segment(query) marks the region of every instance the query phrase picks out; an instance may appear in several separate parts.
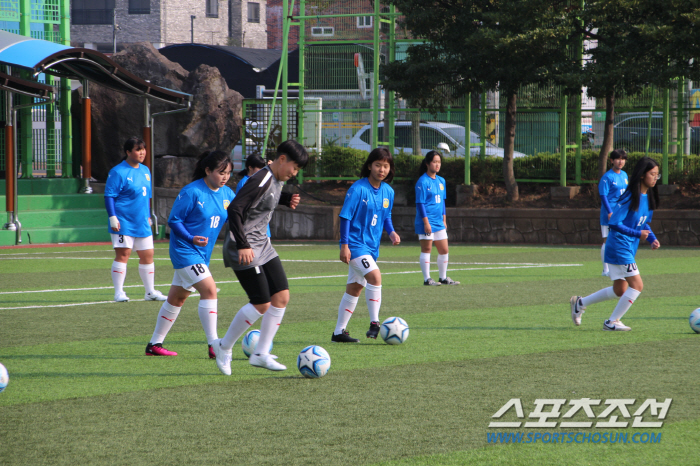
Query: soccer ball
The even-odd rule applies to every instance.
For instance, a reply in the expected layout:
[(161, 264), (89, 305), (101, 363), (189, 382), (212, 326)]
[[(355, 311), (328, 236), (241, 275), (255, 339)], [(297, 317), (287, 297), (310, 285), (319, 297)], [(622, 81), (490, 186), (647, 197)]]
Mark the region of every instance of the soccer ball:
[(387, 344), (396, 345), (403, 343), (408, 338), (409, 332), (409, 327), (405, 320), (399, 317), (389, 317), (381, 325), (380, 330), (380, 334), (382, 338)]
[(7, 386), (9, 382), (9, 375), (7, 370), (4, 365), (0, 364), (0, 392), (4, 391), (4, 390)]
[(700, 333), (700, 308), (694, 310), (691, 314), (689, 318), (689, 323), (692, 330), (697, 333)]
[(331, 360), (329, 354), (323, 347), (312, 345), (303, 349), (300, 353), (297, 360), (297, 366), (302, 375), (308, 378), (319, 378), (324, 376), (330, 368), (331, 364)]
[[(249, 331), (243, 338), (242, 343), (242, 349), (246, 357), (251, 357), (250, 356), (255, 350), (260, 336), (260, 332), (258, 329)], [(273, 347), (273, 343), (271, 341), (270, 345), (269, 352), (271, 352)]]

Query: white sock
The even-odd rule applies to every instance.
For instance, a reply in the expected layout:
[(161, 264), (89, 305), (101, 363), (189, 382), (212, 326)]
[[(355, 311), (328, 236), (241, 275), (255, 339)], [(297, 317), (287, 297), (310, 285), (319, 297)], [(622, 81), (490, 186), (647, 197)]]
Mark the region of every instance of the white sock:
[(214, 340), (218, 339), (217, 328), (217, 299), (200, 299), (198, 307), (198, 314), (204, 330), (208, 344), (211, 344)]
[(263, 316), (261, 323), (260, 334), (256, 349), (256, 354), (269, 354), (269, 348), (280, 326), (286, 308), (279, 308), (272, 306), (270, 306)]
[(365, 296), (371, 322), (379, 321), (379, 311), (381, 303), (381, 286), (375, 286), (367, 283), (365, 291)]
[(581, 303), (584, 308), (590, 305), (608, 300), (617, 298), (617, 297), (612, 286), (602, 289), (588, 296), (581, 298)]
[(342, 298), (339, 306), (338, 313), (338, 318), (334, 334), (339, 335), (345, 329), (347, 329), (347, 326), (352, 315), (358, 302), (359, 298), (345, 293)]
[(449, 254), (446, 254), (442, 255), (438, 255), (437, 260), (439, 275), (440, 280), (442, 280), (446, 279), (447, 275), (448, 260)]
[(220, 345), (224, 350), (231, 350), (239, 338), (259, 319), (261, 315), (251, 303), (248, 303), (238, 311), (230, 325), (228, 330), (225, 335), (221, 340)]
[(605, 261), (605, 248), (606, 244), (604, 242), (601, 248), (601, 260), (603, 264), (603, 272), (605, 273), (609, 273), (609, 269), (608, 265)]
[(139, 264), (139, 274), (142, 280), (146, 293), (152, 293), (155, 291), (154, 284), (154, 273), (155, 269), (154, 262), (150, 264)]
[(420, 261), (420, 267), (424, 277), (424, 281), (430, 279), (430, 265), (431, 257), (430, 253), (421, 253), (419, 261)]
[(163, 342), (169, 331), (172, 327), (182, 307), (177, 307), (173, 306), (166, 301), (165, 301), (161, 307), (158, 316), (155, 329), (152, 337), (150, 341), (151, 344), (163, 343)]
[(624, 293), (620, 298), (610, 317), (610, 321), (620, 320), (629, 309), (634, 302), (640, 294), (640, 292), (630, 287)]
[(111, 268), (111, 273), (115, 291), (115, 294), (123, 292), (123, 285), (125, 280), (127, 268), (127, 264), (115, 261), (114, 261)]

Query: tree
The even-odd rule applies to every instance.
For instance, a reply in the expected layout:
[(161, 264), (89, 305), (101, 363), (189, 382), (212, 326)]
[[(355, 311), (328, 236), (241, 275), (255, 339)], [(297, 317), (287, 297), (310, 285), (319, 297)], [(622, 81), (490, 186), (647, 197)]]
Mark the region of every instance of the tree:
[(393, 3), (405, 16), (405, 25), (416, 38), (424, 39), (425, 43), (412, 45), (405, 60), (388, 64), (381, 70), (383, 83), (387, 89), (396, 91), (404, 98), (412, 99), (425, 109), (438, 110), (468, 93), (499, 89), (507, 98), (504, 149), (503, 174), (509, 200), (519, 200), (518, 186), (513, 171), (513, 151), (516, 125), (517, 93), (522, 85), (535, 83), (542, 84), (557, 82), (559, 75), (571, 73), (577, 65), (572, 58), (576, 39), (565, 11), (570, 2), (565, 0), (397, 0)]

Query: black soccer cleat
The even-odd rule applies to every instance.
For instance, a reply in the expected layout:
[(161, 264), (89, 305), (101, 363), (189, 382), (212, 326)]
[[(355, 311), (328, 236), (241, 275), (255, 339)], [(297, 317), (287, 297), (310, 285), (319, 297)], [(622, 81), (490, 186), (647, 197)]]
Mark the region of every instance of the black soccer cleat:
[(350, 337), (349, 332), (348, 332), (344, 329), (343, 329), (340, 334), (333, 334), (332, 337), (331, 341), (333, 342), (350, 343), (355, 343), (359, 342), (359, 339), (354, 338)]
[(373, 321), (370, 323), (370, 327), (366, 334), (367, 338), (371, 338), (376, 339), (379, 333), (380, 327), (380, 325), (378, 321)]

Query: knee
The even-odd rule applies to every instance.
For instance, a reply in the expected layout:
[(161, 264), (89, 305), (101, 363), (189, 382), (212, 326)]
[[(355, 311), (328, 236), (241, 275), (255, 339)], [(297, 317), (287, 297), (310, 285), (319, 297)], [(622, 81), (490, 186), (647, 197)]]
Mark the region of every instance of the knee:
[(368, 284), (370, 284), (374, 286), (381, 286), (381, 274), (380, 274), (378, 269), (372, 272), (371, 272), (365, 276), (365, 280), (366, 279)]
[(271, 305), (278, 308), (286, 308), (290, 300), (290, 296), (289, 292), (285, 290), (284, 292), (279, 292), (272, 296), (271, 301)]
[(264, 314), (269, 308), (271, 304), (271, 303), (267, 302), (269, 303), (259, 304), (253, 304), (253, 305), (260, 314)]

